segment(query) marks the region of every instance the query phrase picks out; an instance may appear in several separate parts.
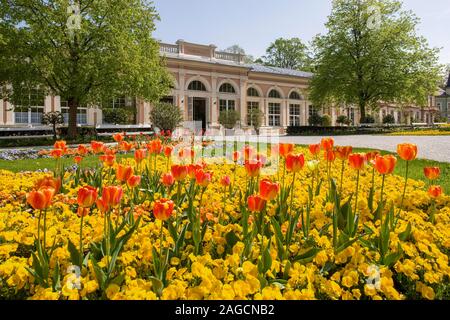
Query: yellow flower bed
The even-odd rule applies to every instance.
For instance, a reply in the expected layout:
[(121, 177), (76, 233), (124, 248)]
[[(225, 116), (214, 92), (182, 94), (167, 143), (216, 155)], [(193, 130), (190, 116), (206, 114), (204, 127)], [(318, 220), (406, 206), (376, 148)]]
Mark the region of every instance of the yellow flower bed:
[(389, 133), (388, 135), (393, 136), (445, 136), (450, 135), (450, 131), (440, 130), (415, 130), (413, 131), (405, 131)]
[[(264, 276), (266, 284), (262, 287), (258, 264), (261, 258), (261, 236), (257, 235), (248, 255), (244, 254), (243, 226), (241, 219), (242, 211), (239, 194), (223, 197), (224, 189), (219, 182), (222, 176), (236, 177), (235, 189), (245, 192), (249, 178), (244, 167), (238, 164), (236, 174), (232, 164), (209, 164), (206, 168), (214, 173), (212, 182), (201, 195), (197, 194), (193, 204), (208, 222), (201, 245), (200, 253), (195, 256), (191, 230), (186, 232), (186, 243), (179, 256), (168, 259), (165, 285), (160, 294), (160, 299), (306, 299), (449, 299), (450, 197), (442, 196), (436, 200), (436, 223), (429, 222), (430, 199), (423, 182), (409, 180), (402, 210), (400, 210), (404, 178), (397, 176), (386, 176), (385, 197), (388, 203), (393, 203), (399, 212), (398, 221), (390, 235), (389, 250), (395, 251), (401, 246), (402, 256), (391, 268), (378, 264), (380, 254), (357, 240), (337, 254), (333, 248), (332, 225), (333, 204), (327, 199), (327, 172), (323, 160), (319, 168), (319, 176), (322, 186), (311, 207), (311, 227), (309, 239), (305, 239), (300, 226), (296, 226), (286, 261), (279, 258), (277, 240), (274, 233), (263, 239), (264, 248), (269, 248), (271, 264)], [(154, 280), (154, 254), (160, 250), (160, 231), (164, 232), (162, 246), (167, 249), (175, 245), (166, 223), (161, 230), (161, 220), (155, 220), (152, 211), (153, 203), (163, 196), (159, 191), (132, 208), (142, 221), (117, 258), (116, 269), (123, 279), (100, 290), (92, 260), (88, 259), (80, 274), (74, 274), (67, 241), (79, 244), (80, 218), (76, 213), (78, 187), (74, 187), (74, 173), (65, 173), (65, 193), (56, 195), (47, 215), (46, 248), (56, 245), (50, 260), (50, 276), (59, 267), (61, 288), (57, 290), (39, 285), (27, 269), (32, 267), (31, 252), (35, 250), (33, 243), (37, 233), (38, 210), (33, 210), (26, 202), (26, 195), (43, 173), (13, 173), (0, 170), (0, 296), (8, 298), (41, 299), (159, 299)], [(368, 229), (374, 232), (365, 239), (376, 237), (380, 231), (380, 220), (376, 221), (367, 204), (372, 180), (372, 169), (368, 167), (361, 171), (358, 204), (359, 220), (358, 235)], [(288, 173), (284, 176), (283, 166), (272, 179), (285, 180), (286, 185), (294, 185), (293, 207), (304, 208), (308, 201), (308, 188), (312, 175), (305, 166), (292, 182), (293, 175)], [(95, 208), (84, 219), (83, 240), (85, 253), (90, 251), (90, 244), (101, 240), (104, 233), (104, 216)], [(342, 199), (348, 198), (356, 188), (356, 172), (347, 166), (344, 171)], [(276, 214), (277, 202), (273, 201), (268, 206), (264, 224), (270, 225), (271, 217)], [(331, 176), (338, 181), (341, 173), (340, 163), (337, 159), (331, 168)], [(375, 175), (375, 200), (380, 198), (381, 176)], [(162, 173), (167, 171), (166, 158), (158, 156), (157, 167)], [(125, 192), (122, 207), (123, 212), (130, 210), (130, 192)], [(313, 247), (318, 249), (311, 259), (296, 259)], [(407, 228), (411, 223), (411, 235), (402, 241), (400, 236)], [(189, 205), (185, 201), (181, 208), (175, 208), (177, 216)], [(119, 222), (116, 217), (125, 214), (116, 212), (112, 216), (113, 224)], [(97, 263), (101, 268), (107, 265), (108, 259), (104, 258)], [(304, 153), (309, 161), (308, 150), (299, 148), (295, 151)], [(288, 226), (286, 222), (281, 228), (284, 235)], [(178, 191), (175, 186), (171, 192), (173, 198)], [(104, 168), (107, 177), (110, 169)], [(152, 161), (144, 160), (144, 166)]]

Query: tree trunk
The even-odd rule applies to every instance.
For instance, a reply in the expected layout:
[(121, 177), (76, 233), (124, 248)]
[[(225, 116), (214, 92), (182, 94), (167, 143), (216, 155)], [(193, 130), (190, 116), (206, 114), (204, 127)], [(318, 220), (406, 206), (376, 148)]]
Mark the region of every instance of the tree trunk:
[(366, 114), (366, 105), (364, 101), (360, 101), (359, 105), (360, 115), (360, 124), (365, 122)]
[(68, 130), (68, 139), (72, 139), (76, 138), (77, 134), (77, 116), (78, 102), (76, 98), (72, 97), (71, 96), (68, 100), (69, 111)]

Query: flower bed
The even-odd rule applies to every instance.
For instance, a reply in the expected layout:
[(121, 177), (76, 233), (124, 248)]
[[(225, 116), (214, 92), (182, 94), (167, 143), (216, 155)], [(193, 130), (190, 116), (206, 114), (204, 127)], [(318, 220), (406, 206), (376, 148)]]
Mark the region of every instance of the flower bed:
[[(122, 136), (116, 136), (121, 152), (134, 152), (135, 158), (116, 163), (115, 149), (98, 142), (69, 151), (63, 142), (58, 142), (51, 154), (55, 159), (54, 174), (0, 172), (0, 297), (10, 299), (344, 299), (449, 299), (450, 197), (443, 195), (440, 187), (392, 175), (396, 157), (372, 154), (352, 154), (351, 148), (335, 147), (332, 139), (324, 139), (321, 144), (304, 149), (285, 144), (269, 147), (269, 154), (263, 155), (248, 146), (234, 153), (228, 162), (197, 163), (198, 150), (181, 149), (176, 156), (168, 140), (124, 142)], [(94, 170), (83, 170), (83, 157), (90, 152), (99, 156), (99, 166)], [(418, 151), (411, 145), (400, 145), (399, 156), (413, 162)], [(69, 153), (79, 165), (75, 171), (65, 171), (60, 158)], [(264, 176), (262, 171), (280, 156), (280, 168), (274, 175)], [(425, 172), (430, 181), (440, 174), (437, 168), (429, 168)]]

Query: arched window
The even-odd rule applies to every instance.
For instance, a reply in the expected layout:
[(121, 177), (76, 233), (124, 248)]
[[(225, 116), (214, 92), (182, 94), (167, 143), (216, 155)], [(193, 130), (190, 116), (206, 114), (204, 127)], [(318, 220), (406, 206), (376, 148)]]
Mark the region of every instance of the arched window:
[(232, 94), (236, 93), (236, 92), (233, 86), (229, 83), (225, 83), (220, 86), (219, 91), (221, 93), (232, 93)]
[(258, 92), (255, 88), (252, 87), (248, 89), (247, 92), (247, 96), (252, 97), (259, 97), (259, 93)]
[(300, 100), (302, 99), (299, 93), (295, 91), (291, 92), (291, 93), (289, 97), (289, 99), (294, 100)]
[(188, 87), (188, 90), (197, 91), (207, 91), (205, 86), (201, 81), (195, 80), (191, 82)]
[(272, 89), (269, 93), (269, 98), (272, 98), (281, 99), (281, 94), (279, 93), (280, 92), (274, 89)]

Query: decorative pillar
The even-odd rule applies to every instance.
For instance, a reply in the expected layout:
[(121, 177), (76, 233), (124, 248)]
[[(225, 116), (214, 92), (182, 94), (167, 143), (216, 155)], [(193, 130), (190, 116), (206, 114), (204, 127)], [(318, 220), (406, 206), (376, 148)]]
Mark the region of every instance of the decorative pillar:
[(211, 76), (212, 89), (211, 94), (211, 99), (210, 108), (211, 112), (210, 113), (212, 126), (217, 126), (218, 124), (218, 108), (217, 87), (217, 76), (214, 72)]
[(179, 106), (184, 116), (184, 120), (188, 122), (187, 111), (187, 106), (186, 108), (187, 103), (187, 99), (185, 89), (185, 80), (186, 74), (183, 68), (180, 68), (179, 71)]
[(241, 127), (246, 126), (247, 108), (247, 103), (246, 99), (247, 95), (246, 82), (246, 78), (241, 76), (240, 81), (240, 108), (239, 108), (241, 123)]

